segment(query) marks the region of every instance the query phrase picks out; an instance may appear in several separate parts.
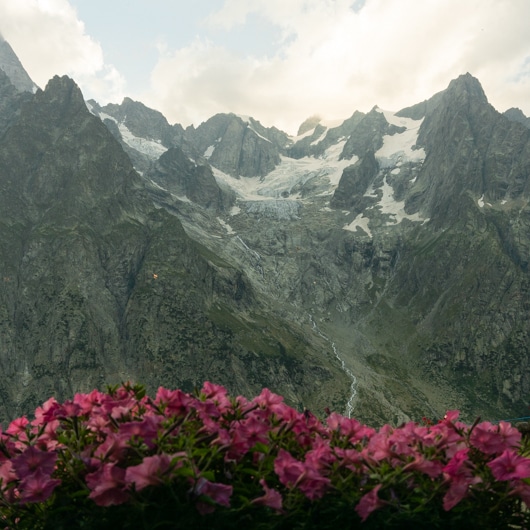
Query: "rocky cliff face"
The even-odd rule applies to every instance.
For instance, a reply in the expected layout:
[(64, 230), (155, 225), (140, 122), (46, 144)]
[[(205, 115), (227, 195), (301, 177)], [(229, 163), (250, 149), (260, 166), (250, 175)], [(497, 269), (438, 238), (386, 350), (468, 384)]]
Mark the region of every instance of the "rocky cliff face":
[(148, 172), (149, 178), (160, 187), (179, 197), (188, 199), (201, 206), (219, 211), (228, 209), (233, 199), (231, 194), (223, 192), (214, 177), (211, 167), (207, 164), (199, 165), (189, 159), (179, 147), (173, 147), (164, 153), (152, 166)]
[(0, 352), (3, 377), (0, 389), (4, 416), (26, 411), (53, 392), (59, 397), (129, 378), (155, 385), (180, 386), (189, 391), (207, 378), (228, 386), (231, 391), (253, 394), (266, 385), (298, 406), (309, 406), (319, 413), (325, 405), (374, 423), (441, 416), (449, 408), (460, 408), (466, 420), (525, 416), (529, 389), (530, 212), (528, 205), (530, 165), (530, 129), (513, 113), (499, 114), (488, 102), (479, 82), (467, 73), (428, 100), (393, 113), (375, 107), (367, 114), (356, 112), (341, 124), (329, 125), (319, 119), (309, 120), (294, 139), (245, 116), (217, 115), (195, 129), (169, 125), (161, 114), (127, 98), (121, 105), (86, 104), (73, 81), (55, 77), (43, 92), (21, 94), (0, 71), (0, 223), (1, 286)]
[(265, 175), (274, 169), (280, 162), (280, 154), (285, 148), (288, 141), (288, 136), (273, 128), (268, 130), (251, 117), (242, 117), (231, 114), (218, 114), (200, 125), (196, 130), (192, 126), (186, 130), (186, 139), (214, 166), (220, 170), (232, 176), (252, 177)]

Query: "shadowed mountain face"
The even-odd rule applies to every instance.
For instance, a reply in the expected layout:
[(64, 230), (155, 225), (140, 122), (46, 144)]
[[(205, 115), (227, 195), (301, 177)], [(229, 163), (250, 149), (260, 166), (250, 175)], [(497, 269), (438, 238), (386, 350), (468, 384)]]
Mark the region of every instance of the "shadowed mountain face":
[(479, 82), (468, 73), (451, 82), (446, 90), (426, 101), (394, 113), (374, 107), (368, 114), (356, 112), (341, 124), (330, 126), (318, 118), (308, 120), (296, 138), (234, 114), (217, 115), (194, 129), (169, 124), (161, 114), (127, 98), (118, 106), (85, 102), (73, 80), (56, 77), (34, 95), (17, 88), (0, 69), (0, 357), (3, 373), (0, 388), (2, 418), (25, 412), (52, 394), (60, 398), (127, 379), (146, 383), (151, 390), (162, 384), (191, 390), (207, 379), (227, 386), (234, 393), (254, 394), (266, 385), (293, 404), (320, 412), (327, 406), (374, 423), (442, 416), (446, 409), (461, 408), (465, 420), (525, 416), (530, 385), (529, 357), (530, 331), (530, 213), (529, 207), (530, 131), (520, 110), (500, 114), (489, 104)]

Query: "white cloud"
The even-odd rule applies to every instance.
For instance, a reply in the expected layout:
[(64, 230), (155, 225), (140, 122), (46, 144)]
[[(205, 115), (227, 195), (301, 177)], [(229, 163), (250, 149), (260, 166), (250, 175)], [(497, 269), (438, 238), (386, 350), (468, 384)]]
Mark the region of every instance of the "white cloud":
[(86, 97), (95, 97), (100, 100), (109, 100), (114, 97), (123, 97), (124, 80), (112, 65), (105, 65), (102, 47), (85, 33), (84, 25), (78, 18), (76, 13), (67, 0), (0, 0), (0, 32), (10, 44), (32, 78), (39, 86), (44, 87), (49, 79), (55, 75), (70, 75), (82, 86)]
[[(242, 53), (237, 55), (207, 41), (197, 41), (191, 45), (161, 57), (152, 77), (153, 94), (150, 102), (166, 111), (172, 120), (185, 122), (202, 120), (214, 113), (230, 110), (253, 115), (264, 122), (293, 130), (308, 115), (317, 112), (330, 118), (347, 117), (355, 110), (369, 110), (375, 103), (385, 108), (397, 109), (420, 101), (445, 88), (450, 80), (468, 71), (480, 79), (491, 102), (500, 110), (516, 104), (530, 115), (530, 104), (527, 97), (530, 87), (528, 60), (530, 56), (530, 41), (527, 37), (527, 22), (530, 18), (530, 2), (522, 0), (368, 0), (358, 13), (351, 8), (353, 2), (344, 0), (226, 0), (222, 8), (206, 19), (210, 27), (227, 30), (243, 24), (249, 14), (256, 13), (281, 28), (282, 41), (279, 52), (272, 58), (246, 56), (242, 44)], [(521, 76), (522, 67), (526, 67), (526, 76)]]

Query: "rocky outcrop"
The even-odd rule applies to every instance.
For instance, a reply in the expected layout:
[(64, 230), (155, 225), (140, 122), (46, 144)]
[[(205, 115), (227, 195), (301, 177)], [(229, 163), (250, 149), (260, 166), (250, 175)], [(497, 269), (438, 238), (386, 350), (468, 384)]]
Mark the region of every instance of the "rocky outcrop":
[(410, 211), (423, 211), (425, 215), (442, 224), (460, 216), (462, 202), (467, 202), (467, 195), (489, 202), (515, 199), (527, 195), (528, 167), (530, 152), (530, 131), (518, 123), (512, 122), (497, 112), (488, 102), (479, 82), (468, 73), (451, 82), (433, 111), (426, 115), (419, 132), (418, 145), (425, 148), (427, 157), (406, 204)]
[(5, 72), (0, 69), (0, 138), (3, 134), (15, 120), (19, 113), (23, 102), (29, 100), (31, 96), (28, 92), (19, 92)]
[(121, 104), (110, 104), (99, 108), (95, 102), (91, 101), (90, 103), (99, 109), (98, 114), (104, 113), (112, 117), (119, 123), (125, 125), (134, 136), (145, 139), (159, 142), (168, 149), (181, 144), (184, 133), (184, 129), (178, 124), (171, 126), (163, 115), (158, 111), (149, 108), (142, 103), (125, 97)]
[(373, 151), (370, 150), (354, 164), (346, 168), (343, 172), (338, 185), (330, 201), (330, 206), (334, 208), (353, 209), (359, 206), (370, 185), (379, 172), (379, 166), (375, 158)]
[(530, 128), (530, 118), (525, 116), (525, 114), (518, 108), (510, 108), (503, 113), (505, 117), (506, 117), (511, 121), (517, 122), (522, 124), (528, 128)]
[(362, 157), (369, 150), (374, 152), (381, 148), (383, 144), (383, 136), (395, 134), (399, 132), (403, 132), (404, 129), (388, 123), (383, 113), (375, 106), (369, 113), (364, 116), (356, 124), (344, 146), (341, 156), (344, 159), (350, 159), (354, 156)]
[(290, 146), (287, 152), (288, 156), (296, 159), (308, 156), (319, 157), (324, 155), (327, 149), (349, 138), (354, 132), (356, 128), (365, 116), (362, 112), (356, 111), (353, 115), (338, 126), (329, 128), (319, 123), (314, 126), (313, 133), (298, 140), (297, 142)]
[(214, 177), (209, 165), (199, 165), (191, 161), (179, 147), (174, 147), (165, 152), (156, 162), (148, 172), (148, 176), (161, 187), (175, 195), (187, 198), (195, 203), (207, 208), (211, 208), (215, 210), (223, 210), (228, 208), (234, 198), (222, 191)]
[(242, 118), (233, 114), (218, 114), (200, 125), (196, 129), (192, 127), (186, 129), (186, 140), (197, 148), (211, 165), (230, 175), (237, 177), (241, 176), (246, 177), (263, 176), (273, 170), (280, 161), (280, 154), (284, 149), (288, 141), (288, 136), (273, 128), (272, 130), (264, 128), (260, 123), (250, 118)]

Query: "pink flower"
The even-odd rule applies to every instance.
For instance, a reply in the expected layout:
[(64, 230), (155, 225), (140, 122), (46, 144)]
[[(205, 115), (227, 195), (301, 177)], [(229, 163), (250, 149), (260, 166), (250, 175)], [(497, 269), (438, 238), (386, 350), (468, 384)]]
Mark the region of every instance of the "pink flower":
[(483, 480), (479, 477), (475, 477), (462, 475), (451, 477), (449, 488), (444, 496), (443, 503), (444, 510), (448, 511), (458, 504), (461, 500), (467, 496), (470, 486), (481, 482)]
[(512, 484), (513, 488), (510, 494), (519, 496), (526, 506), (530, 506), (530, 485), (522, 481), (514, 481)]
[(268, 487), (264, 479), (260, 479), (259, 483), (260, 483), (263, 488), (265, 493), (263, 496), (254, 499), (250, 502), (253, 504), (270, 507), (278, 512), (282, 510), (282, 498), (280, 493), (276, 490)]
[(195, 399), (179, 389), (172, 391), (159, 386), (154, 403), (157, 405), (162, 407), (166, 416), (172, 416), (183, 417), (187, 415)]
[(58, 446), (60, 445), (57, 439), (57, 430), (60, 425), (60, 420), (52, 420), (45, 423), (43, 429), (42, 426), (39, 430), (40, 434), (36, 441), (36, 446), (46, 451), (51, 452), (57, 449)]
[(521, 433), (507, 422), (500, 422), (498, 426), (493, 425), (489, 422), (483, 422), (475, 426), (470, 436), (470, 442), (476, 447), (486, 454), (500, 454), (506, 449), (518, 447), (521, 437)]
[(219, 483), (213, 483), (202, 477), (197, 482), (193, 490), (195, 494), (199, 496), (203, 495), (208, 497), (216, 503), (223, 506), (230, 507), (230, 497), (233, 490), (232, 486)]
[(334, 431), (339, 431), (339, 433), (349, 439), (352, 444), (372, 437), (376, 431), (372, 428), (363, 425), (357, 420), (353, 418), (347, 418), (333, 411), (326, 420), (328, 428)]
[(260, 394), (253, 399), (252, 403), (256, 404), (274, 414), (279, 414), (281, 415), (284, 410), (285, 406), (283, 403), (283, 397), (273, 393), (267, 388), (263, 388)]
[(366, 448), (367, 455), (378, 462), (384, 459), (389, 459), (393, 456), (393, 452), (390, 437), (391, 432), (392, 434), (392, 428), (388, 425), (384, 425), (379, 431), (371, 437)]
[(141, 439), (150, 448), (154, 448), (154, 440), (158, 434), (158, 430), (163, 419), (161, 416), (145, 416), (142, 421), (127, 422), (120, 425), (119, 432), (119, 436), (129, 440), (135, 438)]
[(88, 487), (92, 490), (89, 496), (98, 506), (106, 506), (122, 504), (129, 499), (129, 495), (125, 490), (125, 469), (119, 468), (115, 463), (105, 463), (96, 471), (87, 475), (86, 480)]
[(83, 412), (80, 406), (76, 403), (72, 401), (66, 401), (61, 405), (60, 405), (54, 409), (53, 414), (54, 417), (59, 419), (66, 418), (81, 416)]
[(323, 476), (309, 463), (305, 464), (295, 459), (291, 454), (281, 448), (274, 464), (274, 469), (280, 480), (286, 487), (290, 488), (297, 487), (311, 500), (317, 499), (322, 497), (329, 486), (330, 482), (328, 478)]
[(53, 413), (56, 408), (60, 406), (54, 397), (50, 397), (41, 407), (38, 407), (35, 411), (35, 418), (32, 422), (32, 425), (37, 426), (44, 424), (53, 419)]
[(471, 470), (465, 465), (469, 463), (468, 456), (469, 448), (464, 448), (466, 449), (459, 450), (444, 467), (442, 471), (451, 477), (456, 477), (460, 475), (464, 476), (468, 476), (470, 474)]
[(25, 431), (26, 427), (29, 423), (28, 419), (24, 415), (12, 421), (8, 427), (5, 432), (12, 435), (25, 435)]
[(105, 441), (98, 446), (94, 453), (95, 458), (108, 459), (117, 462), (123, 460), (129, 451), (129, 447), (128, 443), (129, 439), (127, 436), (111, 432), (107, 434)]
[(355, 472), (362, 472), (365, 466), (365, 462), (361, 453), (355, 449), (349, 449), (335, 448), (334, 450), (337, 456), (340, 465), (345, 467)]
[(223, 411), (228, 409), (232, 406), (225, 387), (207, 381), (204, 382), (201, 390), (201, 394), (207, 399), (213, 402)]
[(306, 467), (310, 467), (316, 470), (321, 470), (330, 466), (336, 459), (334, 454), (328, 443), (321, 438), (317, 438), (313, 444), (313, 448), (306, 453), (305, 458)]
[(163, 476), (167, 473), (170, 468), (170, 457), (164, 454), (145, 457), (141, 464), (127, 468), (125, 476), (125, 481), (128, 483), (134, 483), (136, 491), (140, 491), (146, 487), (152, 485), (160, 485), (164, 483)]
[(42, 471), (45, 475), (51, 475), (55, 468), (55, 464), (57, 457), (56, 453), (42, 451), (30, 445), (22, 454), (12, 459), (13, 467), (19, 479), (23, 479), (27, 476), (32, 474), (38, 470)]
[(28, 503), (41, 502), (46, 500), (50, 497), (54, 490), (61, 482), (59, 479), (52, 479), (43, 469), (39, 468), (33, 473), (25, 477), (21, 482), (18, 488), (21, 494), (20, 499), (21, 503)]
[(91, 413), (94, 409), (100, 405), (105, 395), (97, 390), (93, 390), (87, 394), (82, 394), (78, 393), (74, 395), (73, 402), (77, 404), (81, 409), (82, 413), (85, 414)]
[(274, 463), (274, 469), (280, 480), (286, 487), (293, 487), (298, 481), (301, 476), (305, 471), (305, 467), (302, 462), (300, 462), (294, 458), (291, 454), (283, 449), (280, 449)]
[(269, 425), (260, 420), (254, 415), (234, 425), (231, 432), (232, 436), (232, 439), (230, 451), (231, 458), (237, 459), (242, 456), (257, 443), (261, 443), (266, 444), (268, 440)]
[(403, 469), (404, 471), (411, 470), (419, 471), (427, 475), (432, 478), (439, 476), (443, 470), (443, 465), (440, 461), (426, 459), (423, 455), (417, 454), (412, 462), (405, 465)]
[(496, 479), (504, 481), (508, 480), (530, 478), (530, 459), (519, 455), (512, 450), (505, 450), (502, 454), (487, 464)]
[(355, 510), (361, 518), (363, 523), (371, 513), (380, 507), (384, 506), (384, 502), (378, 496), (378, 492), (382, 485), (378, 484), (369, 492), (362, 497), (356, 507)]
[(331, 482), (330, 479), (321, 475), (314, 469), (306, 467), (305, 473), (302, 477), (298, 484), (298, 487), (308, 499), (313, 500), (322, 498), (327, 490)]
[(0, 464), (0, 490), (5, 490), (7, 485), (8, 484), (16, 479), (17, 477), (13, 468), (12, 461), (8, 460)]
[(451, 411), (447, 411), (443, 418), (442, 423), (454, 423), (458, 418), (460, 414), (461, 413), (457, 410), (449, 410)]

